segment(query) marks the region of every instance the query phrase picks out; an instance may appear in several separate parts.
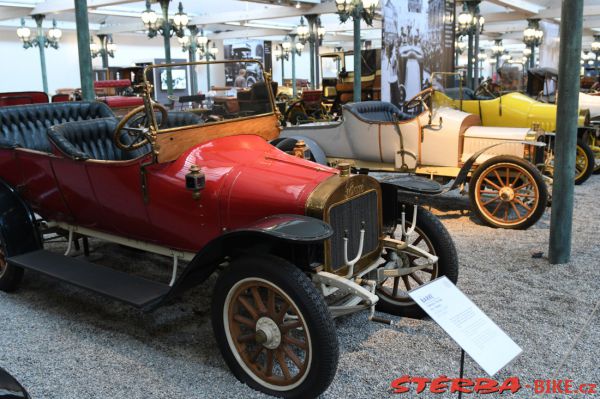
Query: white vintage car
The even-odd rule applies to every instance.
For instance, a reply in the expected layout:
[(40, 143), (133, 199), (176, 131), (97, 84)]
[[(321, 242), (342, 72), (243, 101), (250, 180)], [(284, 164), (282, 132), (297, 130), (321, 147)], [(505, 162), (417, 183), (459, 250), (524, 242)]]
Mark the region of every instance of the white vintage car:
[(408, 110), (420, 107), (424, 111), (415, 116), (404, 113), (391, 103), (375, 101), (348, 104), (343, 107), (343, 119), (335, 122), (319, 122), (285, 127), (277, 140), (272, 143), (284, 151), (291, 151), (301, 139), (306, 143), (314, 160), (321, 163), (337, 164), (341, 162), (348, 162), (362, 173), (381, 171), (413, 173), (433, 178), (444, 183), (454, 180), (448, 189), (460, 188), (465, 182), (469, 182), (469, 194), (473, 211), (489, 226), (523, 230), (534, 224), (542, 215), (548, 203), (549, 195), (546, 181), (550, 181), (539, 170), (550, 165), (544, 142), (548, 137), (543, 131), (524, 128), (506, 128), (482, 127), (478, 116), (445, 107), (434, 109), (430, 106), (433, 89), (426, 89), (405, 104)]

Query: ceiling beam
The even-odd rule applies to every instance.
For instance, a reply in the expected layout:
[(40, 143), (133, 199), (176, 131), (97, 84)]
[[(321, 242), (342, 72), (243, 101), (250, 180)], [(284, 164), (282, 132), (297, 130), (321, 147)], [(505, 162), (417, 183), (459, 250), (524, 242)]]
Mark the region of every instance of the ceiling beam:
[(531, 15), (537, 14), (541, 10), (546, 8), (532, 1), (524, 0), (486, 0), (489, 2), (500, 6), (507, 7), (513, 10)]
[[(537, 17), (542, 18), (548, 19), (555, 18), (561, 18), (561, 7), (556, 8), (551, 8), (543, 10), (538, 13)], [(600, 15), (600, 5), (592, 5), (590, 6), (584, 6), (584, 10), (583, 13), (584, 17), (596, 16)]]
[(33, 6), (29, 7), (25, 5), (24, 6), (18, 5), (20, 6), (0, 6), (0, 20), (7, 20), (19, 18), (29, 16), (31, 10)]
[[(56, 13), (74, 10), (74, 0), (46, 0), (46, 1), (38, 3), (31, 12), (30, 15)], [(137, 2), (138, 0), (88, 0), (88, 9), (107, 6), (112, 6), (122, 4)]]
[(295, 17), (311, 14), (322, 14), (335, 13), (336, 9), (335, 2), (327, 2), (309, 8), (281, 7), (267, 11), (263, 9), (244, 12), (225, 12), (214, 15), (193, 17), (190, 22), (191, 24), (202, 25), (214, 24), (230, 22), (240, 22), (253, 20), (274, 19), (278, 18)]

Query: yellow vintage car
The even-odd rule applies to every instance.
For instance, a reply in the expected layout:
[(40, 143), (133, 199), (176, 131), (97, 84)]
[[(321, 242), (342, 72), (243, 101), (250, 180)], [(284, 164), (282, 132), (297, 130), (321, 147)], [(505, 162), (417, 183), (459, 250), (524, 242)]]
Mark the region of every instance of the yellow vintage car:
[[(556, 117), (557, 109), (556, 105), (539, 102), (523, 94), (516, 92), (506, 94), (494, 98), (493, 93), (482, 86), (476, 92), (469, 88), (448, 88), (443, 91), (435, 90), (434, 101), (438, 104), (452, 107), (479, 116), (483, 126), (510, 127), (532, 127), (536, 124), (547, 132), (556, 132)], [(576, 165), (576, 184), (580, 184), (587, 180), (594, 172), (600, 172), (600, 162), (599, 153), (594, 153), (588, 143), (597, 140), (595, 130), (589, 127), (589, 110), (580, 110)]]

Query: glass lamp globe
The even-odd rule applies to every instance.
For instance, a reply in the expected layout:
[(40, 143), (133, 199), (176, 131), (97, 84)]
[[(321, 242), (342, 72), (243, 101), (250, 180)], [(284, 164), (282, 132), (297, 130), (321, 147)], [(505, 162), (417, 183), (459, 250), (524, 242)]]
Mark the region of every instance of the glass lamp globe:
[(141, 16), (142, 22), (146, 25), (151, 25), (156, 23), (158, 19), (158, 15), (152, 9), (148, 9), (143, 12), (142, 12)]
[(31, 35), (31, 30), (28, 28), (24, 26), (22, 26), (17, 29), (17, 35), (20, 39), (25, 40), (29, 39)]

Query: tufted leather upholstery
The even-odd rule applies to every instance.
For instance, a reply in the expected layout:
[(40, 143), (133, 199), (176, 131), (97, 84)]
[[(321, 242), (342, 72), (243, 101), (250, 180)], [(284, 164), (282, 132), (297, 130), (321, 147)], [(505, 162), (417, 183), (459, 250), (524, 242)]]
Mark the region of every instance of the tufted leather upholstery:
[(107, 105), (99, 102), (65, 102), (63, 103), (26, 105), (20, 106), (0, 107), (0, 147), (9, 148), (21, 147), (46, 152), (51, 152), (51, 147), (47, 137), (47, 129), (51, 126), (67, 122), (115, 116)]
[(392, 103), (379, 101), (365, 101), (363, 102), (353, 103), (344, 105), (344, 108), (348, 110), (359, 118), (365, 120), (372, 122), (393, 122), (394, 119), (393, 115), (396, 114), (398, 120), (406, 120), (413, 119), (414, 116), (404, 113)]
[[(123, 160), (134, 159), (149, 152), (149, 147), (147, 146), (131, 152), (127, 152), (120, 149), (113, 143), (113, 134), (120, 119), (113, 117), (111, 118), (101, 118), (87, 121), (69, 122), (62, 124), (53, 126), (48, 129), (48, 137), (62, 152), (71, 158), (79, 160), (91, 159), (116, 161)], [(122, 138), (126, 142), (131, 139), (129, 135), (125, 133)]]
[[(202, 124), (204, 123), (203, 119), (198, 115), (193, 113), (187, 112), (169, 112), (165, 129), (170, 128), (186, 126)], [(157, 124), (160, 126), (162, 119), (161, 113), (157, 113)]]

